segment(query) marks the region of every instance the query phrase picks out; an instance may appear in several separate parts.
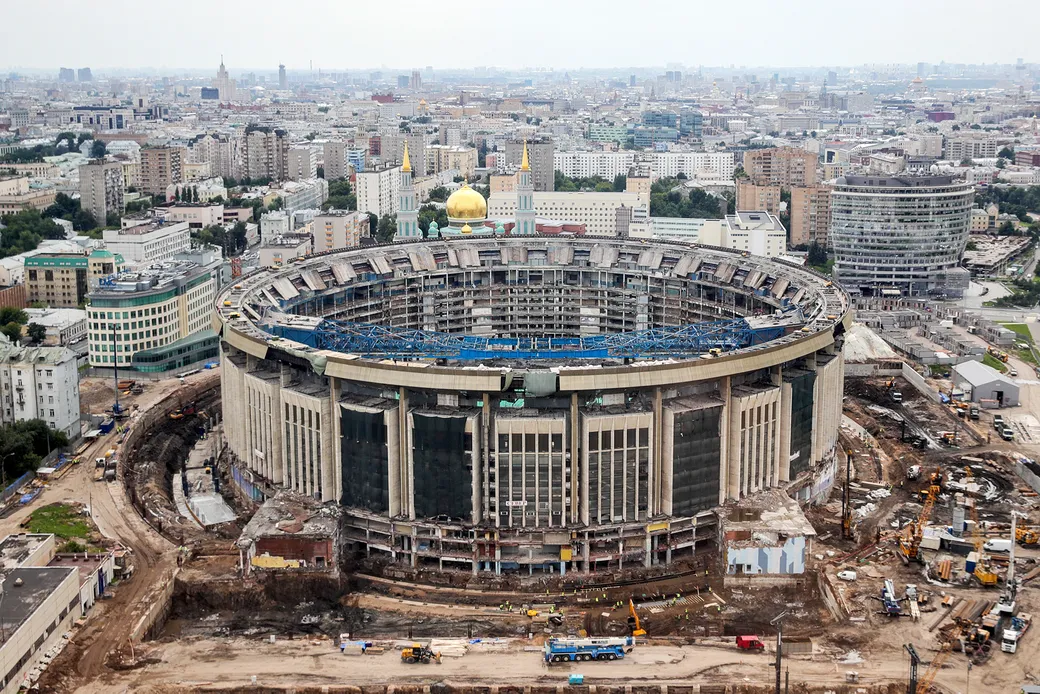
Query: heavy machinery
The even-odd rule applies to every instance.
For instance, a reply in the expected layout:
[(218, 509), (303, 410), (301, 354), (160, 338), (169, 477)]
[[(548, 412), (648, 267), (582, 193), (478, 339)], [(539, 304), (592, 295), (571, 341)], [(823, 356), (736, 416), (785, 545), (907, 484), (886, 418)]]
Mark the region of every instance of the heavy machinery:
[(1018, 543), (1024, 545), (1036, 545), (1040, 540), (1040, 534), (1038, 534), (1037, 530), (1028, 528), (1016, 528), (1015, 534), (1015, 538)]
[(959, 623), (945, 638), (939, 652), (935, 656), (930, 663), (928, 668), (918, 681), (916, 689), (916, 694), (928, 694), (933, 691), (932, 685), (943, 664), (953, 650), (954, 644), (959, 642), (960, 636), (963, 628)]
[(617, 638), (602, 638), (566, 639), (551, 638), (545, 644), (543, 654), (545, 662), (550, 664), (566, 662), (599, 660), (604, 661), (611, 661), (624, 658), (626, 652), (630, 652), (634, 643), (633, 638), (629, 637)]
[(646, 632), (642, 627), (639, 617), (635, 609), (633, 601), (630, 598), (629, 605), (629, 611), (628, 624), (632, 638), (645, 636)]
[(427, 646), (416, 643), (409, 647), (402, 648), (401, 661), (410, 664), (421, 663), (428, 664), (432, 661), (441, 664), (441, 653), (433, 651)]
[(992, 356), (998, 360), (1003, 363), (1007, 363), (1009, 359), (1009, 355), (1005, 352), (997, 349), (993, 347), (989, 347), (987, 351)]
[[(996, 586), (998, 582), (998, 578), (997, 574), (991, 571), (988, 565), (983, 560), (983, 546), (985, 541), (982, 532), (978, 517), (976, 504), (973, 501), (969, 506), (970, 515), (973, 522), (972, 540), (977, 556), (976, 566), (973, 574), (983, 587), (992, 587)], [(970, 472), (970, 468), (964, 468)]]
[(937, 471), (931, 475), (931, 483), (924, 494), (924, 504), (920, 516), (908, 524), (899, 539), (900, 550), (907, 561), (922, 561), (920, 554), (920, 546), (923, 535), (923, 530), (931, 515), (936, 500), (941, 492), (941, 486), (942, 476), (941, 472)]

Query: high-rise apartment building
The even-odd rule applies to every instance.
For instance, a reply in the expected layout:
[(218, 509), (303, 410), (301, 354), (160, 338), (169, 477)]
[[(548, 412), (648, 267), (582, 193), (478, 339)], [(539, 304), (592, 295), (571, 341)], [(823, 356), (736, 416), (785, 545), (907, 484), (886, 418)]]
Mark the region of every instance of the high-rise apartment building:
[(313, 252), (318, 253), (331, 250), (358, 247), (361, 243), (361, 239), (369, 236), (369, 216), (363, 212), (340, 210), (329, 210), (314, 217), (312, 225), (313, 241)]
[(742, 179), (737, 182), (735, 205), (737, 210), (756, 210), (765, 211), (774, 216), (778, 216), (781, 199), (781, 189), (779, 185), (758, 185), (747, 179)]
[(158, 147), (156, 148), (145, 148), (140, 151), (140, 178), (142, 191), (151, 195), (165, 195), (168, 187), (172, 185), (178, 185), (184, 182), (184, 167), (187, 157), (187, 150), (182, 147)]
[(278, 82), (279, 90), (283, 90), (283, 91), (288, 89), (288, 83), (285, 65), (280, 63), (278, 73)]
[(189, 145), (189, 159), (195, 163), (209, 163), (211, 175), (238, 179), (241, 175), (241, 162), (243, 143), (242, 137), (219, 133), (214, 133), (197, 136)]
[(79, 185), (81, 200), (81, 207), (92, 214), (98, 225), (104, 226), (109, 213), (121, 214), (123, 209), (124, 187), (123, 164), (118, 161), (108, 162), (98, 159), (79, 167)]
[(243, 175), (252, 179), (268, 178), (274, 182), (289, 179), (289, 137), (283, 129), (255, 128), (248, 131), (244, 140), (243, 163)]
[(401, 167), (397, 167), (387, 167), (374, 171), (358, 172), (356, 176), (357, 197), (357, 207), (359, 211), (374, 214), (379, 217), (397, 213), (399, 202), (398, 197)]
[(84, 68), (79, 68), (77, 71), (77, 77), (79, 82), (89, 82), (93, 81), (92, 72), (90, 67), (86, 67)]
[[(548, 192), (554, 190), (555, 173), (554, 166), (554, 144), (550, 139), (528, 140), (527, 147), (535, 192)], [(499, 161), (504, 163), (508, 166), (519, 167), (523, 156), (525, 142), (521, 140), (506, 142), (504, 158)]]
[(329, 141), (324, 143), (323, 150), (323, 163), (324, 177), (327, 181), (331, 181), (349, 178), (351, 169), (348, 156), (351, 149), (350, 144), (342, 141)]
[(947, 175), (874, 177), (849, 175), (838, 179), (831, 195), (830, 243), (835, 255), (834, 275), (850, 291), (872, 296), (887, 292), (916, 296), (933, 295), (960, 296), (968, 284), (968, 272), (959, 265), (969, 237), (971, 212), (974, 202), (974, 188)]
[(789, 147), (752, 150), (744, 153), (744, 169), (751, 181), (757, 185), (777, 185), (785, 188), (811, 186), (817, 182), (816, 170), (818, 161), (817, 155), (805, 150)]
[(790, 216), (790, 244), (795, 245), (806, 245), (814, 243), (822, 247), (827, 247), (831, 217), (831, 187), (820, 185), (819, 186), (797, 187), (791, 189)]
[(437, 174), (447, 170), (458, 170), (460, 174), (467, 179), (473, 177), (478, 161), (478, 154), (476, 148), (442, 145), (432, 145), (426, 148), (426, 159), (429, 173)]
[(287, 174), (287, 178), (291, 180), (303, 180), (317, 177), (317, 161), (311, 149), (306, 147), (295, 147), (288, 150)]

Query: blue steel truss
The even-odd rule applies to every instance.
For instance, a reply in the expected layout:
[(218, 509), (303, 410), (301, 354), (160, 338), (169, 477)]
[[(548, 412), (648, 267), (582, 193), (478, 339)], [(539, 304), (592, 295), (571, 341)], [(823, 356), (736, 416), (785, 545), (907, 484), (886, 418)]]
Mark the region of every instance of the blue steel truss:
[(773, 340), (785, 334), (784, 327), (752, 329), (743, 318), (639, 331), (580, 337), (541, 337), (497, 338), (398, 328), (372, 324), (330, 320), (323, 321), (312, 332), (288, 327), (274, 329), (279, 335), (319, 348), (366, 357), (402, 360), (417, 359), (483, 360), (498, 359), (527, 359), (688, 358), (718, 350), (725, 352)]

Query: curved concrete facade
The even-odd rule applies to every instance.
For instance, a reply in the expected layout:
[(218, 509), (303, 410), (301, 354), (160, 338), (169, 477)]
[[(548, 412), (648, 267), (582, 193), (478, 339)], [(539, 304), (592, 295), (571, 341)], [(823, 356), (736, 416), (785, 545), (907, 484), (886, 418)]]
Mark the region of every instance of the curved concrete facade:
[[(796, 266), (719, 249), (681, 244), (535, 236), (422, 241), (316, 255), (286, 268), (249, 275), (219, 296), (213, 324), (221, 336), (223, 401), (228, 437), (238, 483), (257, 498), (285, 487), (345, 506), (347, 540), (369, 556), (381, 555), (412, 565), (481, 571), (585, 571), (673, 562), (715, 544), (715, 506), (763, 489), (785, 487), (802, 500), (825, 493), (833, 479), (843, 380), (840, 342), (850, 319), (848, 296), (825, 278)], [(415, 330), (515, 338), (610, 335), (742, 316), (757, 337), (725, 354), (663, 359), (497, 359), (478, 362), (445, 358), (396, 361), (319, 349), (305, 336), (329, 318)]]

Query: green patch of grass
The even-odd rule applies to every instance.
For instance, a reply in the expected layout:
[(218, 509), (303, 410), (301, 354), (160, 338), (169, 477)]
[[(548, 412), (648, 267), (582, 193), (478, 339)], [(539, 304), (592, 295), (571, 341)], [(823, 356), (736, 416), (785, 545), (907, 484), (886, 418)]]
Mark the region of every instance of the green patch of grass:
[(29, 531), (33, 533), (42, 533), (53, 534), (67, 540), (74, 538), (86, 538), (92, 530), (85, 517), (76, 510), (63, 504), (53, 504), (36, 510), (30, 517), (28, 524)]
[(1006, 365), (988, 353), (984, 355), (982, 363), (996, 370), (1000, 373), (1004, 373), (1006, 370)]
[(1015, 353), (1018, 358), (1023, 361), (1032, 365), (1036, 366), (1037, 362), (1031, 350), (1027, 349), (1022, 350), (1016, 350)]
[(1023, 323), (1001, 323), (1002, 326), (1014, 332), (1025, 342), (1032, 344), (1033, 340), (1032, 336), (1027, 325)]
[(929, 365), (930, 376), (934, 378), (943, 377), (946, 375), (948, 369), (945, 366), (937, 364)]

